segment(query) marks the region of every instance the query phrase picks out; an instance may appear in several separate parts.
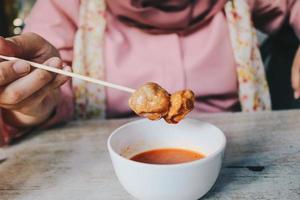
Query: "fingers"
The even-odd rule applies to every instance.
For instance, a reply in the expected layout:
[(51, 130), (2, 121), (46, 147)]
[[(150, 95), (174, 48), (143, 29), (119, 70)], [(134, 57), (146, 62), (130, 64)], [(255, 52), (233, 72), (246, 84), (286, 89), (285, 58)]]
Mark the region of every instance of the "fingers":
[[(36, 105), (42, 103), (42, 102), (47, 96), (48, 95), (52, 93), (56, 90), (67, 81), (69, 80), (69, 77), (63, 76), (57, 76), (55, 80), (48, 84), (32, 95), (21, 102), (18, 103), (14, 105), (2, 105), (4, 108), (13, 110), (17, 110), (20, 112), (25, 113), (29, 112), (26, 110), (30, 109), (31, 105)], [(67, 66), (63, 68), (63, 69), (67, 71), (71, 71), (71, 68)], [(53, 104), (55, 104), (55, 102), (50, 102)]]
[(29, 59), (32, 60), (36, 62), (43, 62), (49, 58), (50, 57), (59, 56), (59, 54), (57, 50), (48, 42), (40, 36), (34, 33), (25, 33), (18, 36), (7, 38), (0, 37), (0, 54), (8, 56), (12, 56), (25, 59)]
[[(14, 113), (13, 118), (9, 119), (13, 124), (17, 124), (19, 126), (32, 126), (38, 124), (47, 118), (58, 103), (60, 98), (60, 91), (57, 89), (69, 79), (66, 76), (59, 75), (43, 70), (34, 68), (34, 70), (23, 76), (24, 66), (29, 67), (27, 63), (8, 62), (4, 62), (0, 64), (0, 71), (3, 70), (3, 78), (1, 82), (1, 75), (0, 78), (0, 82), (3, 84), (0, 87), (0, 107), (7, 111), (9, 113)], [(58, 58), (52, 58), (43, 63), (47, 65), (58, 68), (62, 68), (64, 63)], [(65, 67), (64, 70), (70, 70), (70, 67)], [(22, 78), (18, 78), (16, 74), (20, 74)]]
[(63, 66), (63, 62), (60, 58), (56, 57), (53, 57), (49, 59), (45, 62), (43, 64), (53, 67), (61, 69)]
[(37, 125), (41, 123), (47, 119), (53, 111), (58, 102), (59, 98), (60, 99), (58, 90), (52, 91), (50, 94), (48, 90), (47, 93), (47, 98), (42, 98), (38, 94), (42, 93), (42, 91), (46, 92), (46, 90), (40, 90), (35, 94), (31, 97), (26, 99), (22, 102), (18, 104), (11, 106), (3, 107), (3, 112), (6, 117), (6, 121), (9, 122), (17, 127), (25, 127)]
[[(22, 77), (3, 88), (0, 92), (0, 103), (3, 104), (13, 105), (17, 104), (21, 102), (25, 99), (29, 97), (45, 86), (53, 80), (56, 78), (55, 74), (39, 69), (34, 69), (31, 73), (23, 77)], [(51, 58), (46, 62), (44, 63), (50, 66), (61, 68), (62, 66), (62, 61), (58, 58)]]
[[(58, 88), (64, 84), (64, 83), (70, 79), (71, 78), (63, 75), (57, 75), (55, 79), (51, 84), (54, 89)], [(72, 71), (71, 68), (72, 67), (66, 66), (63, 69), (63, 70), (71, 72)]]
[(299, 72), (300, 74), (299, 67), (293, 67), (292, 72), (292, 86), (294, 90), (294, 98), (297, 99), (300, 97), (300, 89), (299, 91), (300, 86), (299, 81), (300, 83), (299, 76)]
[(300, 97), (300, 48), (299, 48), (296, 54), (293, 64), (292, 69), (292, 73), (291, 77), (292, 81), (292, 86), (294, 90), (294, 95), (295, 99), (299, 99)]
[(13, 43), (13, 42), (6, 39), (0, 36), (0, 53), (1, 55), (12, 56), (20, 55), (21, 53), (21, 48), (17, 47), (19, 46)]
[[(36, 112), (32, 110), (32, 105), (40, 105), (42, 102), (47, 96), (48, 95), (54, 92), (54, 90), (51, 84), (49, 84), (44, 87), (40, 89), (40, 90), (33, 94), (29, 97), (18, 103), (13, 105), (2, 105), (4, 108), (20, 112), (24, 114), (28, 114), (30, 113), (31, 115), (36, 114), (40, 114), (38, 113), (34, 113)], [(55, 97), (54, 99), (52, 96), (52, 102), (49, 103), (52, 104), (47, 106), (55, 105), (58, 102), (54, 102)], [(37, 106), (39, 107), (41, 106)]]
[[(55, 78), (51, 83), (51, 88), (55, 89), (56, 88), (60, 87), (63, 84), (68, 80), (69, 80), (69, 77), (62, 75), (58, 74), (58, 76), (57, 74)], [(67, 71), (71, 71), (71, 68), (68, 66), (63, 67), (63, 65), (62, 61), (58, 58), (54, 58), (50, 59), (43, 64), (45, 64), (51, 66), (56, 66), (61, 69), (62, 68)]]
[(29, 64), (23, 61), (8, 61), (0, 63), (0, 86), (3, 86), (29, 73), (31, 68)]

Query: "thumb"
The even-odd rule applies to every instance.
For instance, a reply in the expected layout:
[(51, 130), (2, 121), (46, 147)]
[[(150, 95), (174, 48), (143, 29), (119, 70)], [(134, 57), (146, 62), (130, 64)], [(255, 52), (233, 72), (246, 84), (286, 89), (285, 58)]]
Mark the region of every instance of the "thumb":
[(8, 56), (12, 56), (24, 59), (32, 60), (36, 60), (41, 62), (48, 59), (50, 57), (59, 57), (59, 54), (53, 46), (43, 38), (40, 36), (34, 33), (25, 33), (20, 35), (8, 38), (5, 38), (1, 37), (0, 40), (0, 54)]
[(11, 41), (2, 37), (1, 35), (0, 38), (0, 53), (1, 55), (10, 56), (17, 56), (21, 54), (21, 49), (18, 45)]

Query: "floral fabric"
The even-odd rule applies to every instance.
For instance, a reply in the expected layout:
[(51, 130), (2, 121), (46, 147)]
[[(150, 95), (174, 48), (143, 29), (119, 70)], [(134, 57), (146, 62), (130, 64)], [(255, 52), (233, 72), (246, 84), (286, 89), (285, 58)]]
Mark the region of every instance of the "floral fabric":
[[(267, 110), (271, 109), (271, 105), (269, 92), (263, 65), (258, 47), (256, 32), (251, 20), (251, 14), (250, 9), (246, 1), (242, 0), (231, 0), (226, 3), (225, 8), (234, 56), (237, 66), (237, 73), (239, 85), (239, 97), (242, 110), (248, 112), (252, 111)], [(105, 15), (106, 9), (105, 0), (81, 0), (79, 27), (75, 40), (73, 70), (76, 73), (104, 80), (105, 78), (104, 53), (103, 45), (104, 41), (106, 24)], [(97, 85), (91, 84), (74, 79), (73, 83), (76, 99), (76, 112), (77, 117), (105, 117), (105, 91), (103, 87)]]
[[(81, 3), (79, 21), (79, 27), (75, 39), (74, 50), (73, 71), (79, 74), (103, 80), (105, 79), (104, 56), (103, 48), (105, 28), (106, 27), (105, 12), (106, 8), (104, 0), (82, 0)], [(85, 82), (77, 79), (73, 79), (73, 84), (76, 101), (76, 108), (75, 106), (76, 117), (84, 118), (97, 117), (105, 118), (105, 91), (104, 87), (98, 85)]]
[(229, 27), (230, 36), (234, 54), (235, 59), (237, 66), (237, 73), (239, 85), (239, 97), (241, 105), (243, 111), (250, 111), (271, 110), (271, 104), (269, 90), (265, 75), (264, 67), (259, 50), (258, 45), (258, 41), (255, 29), (252, 22), (250, 9), (246, 1), (242, 0), (233, 0), (228, 2), (225, 6), (225, 10)]

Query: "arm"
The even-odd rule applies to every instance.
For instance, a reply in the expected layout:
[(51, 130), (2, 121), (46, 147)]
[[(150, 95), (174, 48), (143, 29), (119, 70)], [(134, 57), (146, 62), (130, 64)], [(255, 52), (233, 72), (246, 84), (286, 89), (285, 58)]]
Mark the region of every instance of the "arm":
[(283, 25), (288, 24), (292, 27), (299, 38), (300, 38), (300, 0), (275, 0), (277, 1), (271, 0), (247, 0), (251, 10), (253, 18), (254, 24), (257, 28), (266, 33), (271, 34), (279, 30)]
[[(59, 52), (60, 56), (64, 62), (71, 66), (73, 58), (73, 44), (75, 36), (78, 26), (78, 21), (80, 5), (80, 0), (38, 0), (32, 10), (31, 13), (26, 20), (26, 24), (24, 32), (33, 32), (38, 34), (43, 37), (53, 45)], [(42, 127), (48, 127), (57, 123), (70, 120), (74, 113), (74, 97), (72, 89), (71, 81), (70, 80), (60, 88), (61, 94), (61, 99), (56, 109), (55, 116)]]
[[(277, 31), (284, 25), (288, 24), (293, 28), (295, 33), (300, 40), (300, 1), (298, 0), (248, 0), (248, 2), (252, 11), (254, 24), (257, 28), (269, 34), (271, 34)], [(294, 58), (292, 69), (291, 80), (292, 86), (294, 90), (294, 95), (297, 100), (300, 96), (300, 46)]]
[[(4, 45), (0, 45), (0, 53), (8, 55), (12, 55), (41, 63), (54, 56), (61, 55), (61, 57), (65, 63), (71, 64), (72, 58), (73, 41), (76, 28), (76, 19), (79, 8), (79, 0), (67, 0), (63, 2), (71, 6), (65, 6), (58, 0), (38, 0), (26, 22), (26, 27), (24, 32), (34, 32), (42, 36), (55, 46), (60, 51), (57, 54), (45, 51), (48, 44), (44, 43), (39, 45), (30, 45), (31, 41), (30, 41), (22, 35), (17, 38), (22, 40), (23, 45), (28, 46), (25, 52), (28, 55), (23, 55), (19, 52), (14, 52), (21, 48), (12, 49), (10, 53)], [(55, 106), (51, 109), (47, 108), (47, 115), (41, 117), (37, 117), (41, 120), (36, 119), (37, 113), (30, 113), (30, 117), (22, 112), (17, 112), (15, 109), (7, 108), (0, 103), (1, 110), (0, 115), (0, 145), (7, 144), (13, 139), (21, 135), (35, 126), (39, 125), (39, 127), (45, 128), (60, 122), (66, 121), (72, 118), (73, 114), (73, 95), (70, 81), (54, 91), (55, 95), (47, 95), (50, 97), (43, 100), (43, 105)], [(37, 107), (30, 111), (36, 110), (40, 111), (44, 107), (42, 106)], [(3, 68), (4, 62), (0, 64), (0, 69)], [(27, 36), (32, 35), (31, 33), (27, 33)], [(59, 78), (62, 84), (62, 77)], [(59, 63), (56, 67), (61, 67)], [(32, 42), (37, 44), (37, 41)], [(51, 102), (56, 102), (55, 105)], [(13, 42), (18, 40), (12, 40)]]
[[(27, 131), (33, 127), (41, 124), (50, 117), (59, 101), (60, 97), (60, 92), (58, 88), (67, 81), (68, 78), (61, 75), (56, 75), (43, 70), (31, 68), (29, 64), (23, 61), (4, 61), (0, 63), (0, 106), (1, 110), (0, 129), (0, 137), (1, 145), (6, 144), (14, 137), (16, 137)], [(62, 68), (62, 60), (53, 56), (58, 55), (57, 50), (42, 38), (35, 34), (26, 34), (8, 39), (0, 38), (0, 54), (3, 54), (33, 60), (46, 59), (44, 63), (53, 67)], [(38, 53), (43, 52), (44, 58)], [(66, 71), (69, 67), (65, 67)]]

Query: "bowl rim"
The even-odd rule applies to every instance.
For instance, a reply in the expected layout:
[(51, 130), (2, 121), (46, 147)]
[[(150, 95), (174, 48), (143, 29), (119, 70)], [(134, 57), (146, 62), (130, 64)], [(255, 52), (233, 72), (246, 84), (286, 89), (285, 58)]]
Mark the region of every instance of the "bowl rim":
[(111, 143), (112, 138), (122, 129), (126, 127), (137, 123), (141, 123), (145, 121), (148, 121), (148, 119), (140, 119), (131, 121), (124, 124), (119, 127), (112, 132), (107, 140), (107, 145), (109, 152), (118, 158), (130, 164), (143, 166), (146, 167), (170, 168), (172, 168), (185, 167), (197, 165), (201, 163), (204, 163), (209, 161), (218, 155), (222, 152), (225, 151), (227, 140), (225, 135), (223, 131), (214, 125), (210, 123), (206, 122), (193, 118), (186, 118), (185, 120), (201, 122), (201, 123), (209, 126), (213, 128), (219, 132), (221, 137), (222, 137), (222, 141), (221, 145), (218, 149), (218, 150), (213, 153), (208, 155), (201, 159), (193, 161), (183, 163), (173, 164), (163, 164), (165, 165), (159, 164), (154, 164), (144, 163), (136, 161), (131, 160), (122, 156), (119, 154), (112, 148)]

